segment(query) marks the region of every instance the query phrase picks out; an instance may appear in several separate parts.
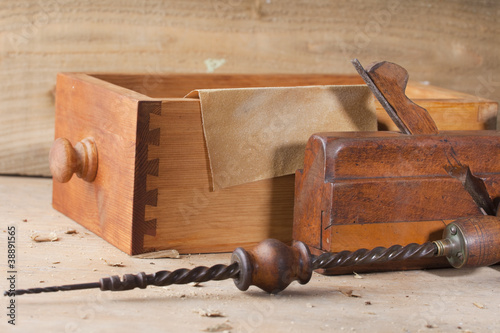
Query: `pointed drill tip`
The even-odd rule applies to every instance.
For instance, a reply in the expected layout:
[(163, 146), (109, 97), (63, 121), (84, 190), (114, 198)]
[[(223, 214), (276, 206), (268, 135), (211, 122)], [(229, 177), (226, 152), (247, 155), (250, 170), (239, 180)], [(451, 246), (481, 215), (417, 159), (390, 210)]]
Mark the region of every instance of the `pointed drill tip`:
[(11, 297), (17, 295), (18, 291), (19, 290), (6, 290), (3, 292), (3, 296), (5, 297), (7, 296)]

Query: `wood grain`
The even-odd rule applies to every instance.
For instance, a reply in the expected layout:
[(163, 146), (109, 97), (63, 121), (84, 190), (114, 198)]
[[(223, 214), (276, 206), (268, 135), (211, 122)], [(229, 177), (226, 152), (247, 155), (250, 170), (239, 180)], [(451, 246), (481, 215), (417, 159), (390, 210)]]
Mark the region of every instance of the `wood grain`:
[[(326, 0), (293, 2), (242, 0), (184, 1), (180, 0), (136, 2), (132, 0), (82, 1), (52, 0), (40, 2), (36, 0), (2, 1), (0, 20), (2, 43), (0, 54), (0, 173), (49, 175), (47, 157), (54, 133), (54, 100), (52, 92), (57, 72), (128, 72), (132, 73), (205, 72), (210, 69), (220, 73), (330, 73), (355, 74), (349, 60), (357, 56), (363, 64), (384, 59), (400, 64), (408, 70), (412, 79), (500, 101), (498, 47), (500, 33), (499, 2), (492, 0), (473, 2), (448, 0), (437, 2), (429, 0), (414, 2), (379, 0), (371, 2), (341, 0), (334, 3)], [(223, 64), (215, 69), (214, 64)], [(155, 81), (146, 81), (151, 86)]]
[[(238, 246), (251, 246), (267, 238), (276, 238), (285, 242), (292, 241), (294, 176), (290, 175), (231, 187), (221, 191), (211, 192), (209, 162), (204, 138), (199, 99), (179, 98), (195, 88), (245, 87), (322, 84), (328, 83), (351, 84), (361, 81), (358, 76), (308, 75), (222, 75), (215, 74), (167, 75), (92, 75), (68, 73), (59, 75), (56, 98), (56, 138), (67, 138), (72, 145), (86, 137), (95, 138), (99, 159), (96, 180), (88, 184), (79, 179), (73, 179), (64, 184), (54, 181), (54, 207), (90, 229), (117, 247), (130, 254), (174, 248), (182, 253), (229, 251)], [(462, 99), (469, 100), (470, 96), (439, 90), (434, 95), (432, 86), (417, 86), (415, 91), (418, 97), (415, 101), (428, 101), (430, 114), (434, 113), (434, 101), (444, 97), (453, 97), (449, 105), (460, 105)], [(461, 127), (483, 126), (484, 122), (475, 121), (466, 124), (460, 122)], [(373, 132), (380, 137), (400, 137), (395, 133)], [(355, 163), (350, 159), (341, 158), (339, 163)], [(143, 83), (149, 80), (158, 83), (152, 87)], [(376, 164), (378, 156), (370, 156), (369, 161)], [(355, 134), (351, 133), (345, 135), (363, 137), (363, 133)], [(479, 108), (469, 110), (477, 116)], [(443, 108), (436, 108), (438, 114), (443, 112)], [(390, 123), (380, 123), (389, 129)], [(386, 113), (379, 106), (378, 113)], [(446, 117), (442, 118), (449, 127)]]
[[(370, 249), (379, 246), (402, 245), (440, 239), (445, 226), (449, 221), (462, 217), (483, 215), (460, 181), (448, 176), (445, 167), (451, 164), (468, 165), (476, 176), (482, 178), (491, 198), (498, 198), (500, 194), (500, 136), (498, 131), (443, 131), (435, 135), (407, 135), (380, 131), (374, 132), (340, 133), (319, 133), (311, 137), (306, 148), (304, 168), (296, 173), (293, 237), (294, 241), (301, 241), (314, 248), (316, 252), (327, 251), (337, 252), (347, 249), (365, 248)], [(417, 262), (394, 263), (376, 267), (369, 265), (355, 268), (357, 272), (361, 271), (433, 267), (447, 263), (440, 259)], [(353, 272), (348, 269), (328, 269), (327, 274)]]
[[(109, 74), (101, 73), (89, 75), (121, 87), (135, 91), (153, 98), (182, 98), (195, 89), (205, 89), (280, 86), (313, 85), (331, 85), (364, 84), (362, 78), (356, 74), (345, 75), (331, 74), (275, 74), (271, 75), (253, 74), (237, 74), (237, 81), (234, 74), (141, 74)], [(455, 129), (470, 130), (495, 129), (496, 125), (498, 109), (498, 102), (451, 90), (410, 81), (406, 90), (407, 95), (416, 103), (427, 109), (438, 126), (439, 130), (451, 130)], [(377, 116), (379, 124), (379, 129), (397, 131), (398, 129), (382, 106), (376, 100)]]
[(57, 138), (54, 142), (49, 155), (49, 162), (50, 168), (53, 178), (59, 182), (64, 183), (70, 180), (74, 174), (86, 181), (91, 182), (94, 180), (97, 172), (98, 164), (98, 158), (97, 149), (93, 138), (84, 138), (83, 140), (76, 143), (74, 148), (66, 138)]
[[(458, 268), (465, 267), (477, 267), (483, 265), (492, 265), (500, 262), (500, 246), (498, 239), (500, 236), (500, 220), (498, 216), (480, 216), (464, 218), (456, 221), (455, 225), (462, 236), (464, 240), (465, 248), (461, 248), (453, 251), (448, 256), (455, 254), (456, 258), (451, 262), (453, 266)], [(458, 252), (462, 252), (462, 257), (456, 256)], [(447, 230), (447, 234), (450, 234), (450, 230)]]
[[(370, 332), (401, 332), (403, 328), (411, 332), (457, 332), (469, 330), (475, 332), (491, 332), (493, 327), (500, 327), (498, 312), (498, 295), (491, 291), (497, 286), (500, 270), (498, 266), (464, 270), (448, 269), (360, 274), (364, 279), (354, 279), (353, 276), (323, 276), (315, 273), (307, 285), (292, 283), (279, 297), (271, 297), (253, 286), (246, 292), (239, 291), (231, 280), (206, 282), (195, 287), (191, 284), (131, 290), (126, 292), (102, 292), (97, 289), (16, 296), (17, 316), (16, 329), (12, 329), (5, 317), (0, 321), (0, 332), (103, 332), (142, 332), (146, 323), (150, 332), (201, 332), (228, 319), (233, 332), (286, 332), (290, 326), (299, 332), (328, 332), (345, 326), (345, 331)], [(17, 273), (17, 288), (43, 287), (73, 283), (96, 282), (103, 277), (141, 272), (152, 273), (159, 270), (172, 270), (203, 265), (228, 264), (230, 254), (190, 255), (175, 259), (137, 259), (126, 254), (50, 207), (52, 182), (48, 179), (2, 176), (0, 180), (0, 201), (2, 205), (2, 218), (0, 222), (0, 253), (7, 254), (7, 226), (16, 225)], [(55, 231), (61, 240), (54, 242), (36, 243), (29, 237), (33, 230), (47, 233)], [(195, 313), (194, 309), (210, 309), (220, 311), (227, 318), (207, 318)], [(339, 290), (351, 290), (362, 298), (346, 298)], [(9, 297), (2, 297), (2, 307), (8, 307)], [(112, 267), (106, 263), (122, 263), (124, 267)], [(64, 234), (68, 229), (77, 230), (76, 234)], [(439, 326), (430, 330), (426, 325)], [(473, 303), (484, 306), (480, 310)], [(1, 266), (5, 275), (7, 266)], [(457, 329), (458, 322), (463, 329)]]
[(367, 84), (391, 117), (393, 122), (397, 124), (401, 132), (405, 134), (437, 134), (439, 131), (434, 121), (427, 111), (410, 100), (406, 95), (406, 89), (409, 77), (408, 72), (402, 67), (394, 63), (384, 61), (373, 64), (365, 70), (361, 70), (360, 73), (367, 82)]
[[(208, 159), (203, 132), (199, 100), (186, 98), (165, 98), (157, 100), (90, 75), (69, 73), (59, 75), (57, 94), (56, 136), (75, 142), (81, 137), (94, 136), (99, 154), (99, 169), (95, 181), (89, 184), (74, 179), (64, 184), (54, 182), (54, 207), (82, 224), (125, 252), (133, 254), (149, 251), (175, 248), (182, 253), (228, 251), (237, 246), (255, 244), (266, 238), (277, 238), (287, 242), (291, 242), (291, 225), (293, 210), (293, 175), (233, 187), (223, 191), (211, 192)], [(314, 76), (274, 76), (264, 75), (242, 76), (206, 76), (200, 77), (180, 77), (176, 86), (179, 90), (192, 89), (192, 84), (205, 84), (212, 87), (225, 86), (229, 87), (275, 85), (284, 82), (291, 85), (316, 82)], [(337, 82), (343, 78), (320, 76), (318, 80)], [(165, 81), (172, 85), (177, 81), (168, 76)], [(135, 81), (140, 82), (142, 77), (138, 75)], [(171, 90), (162, 90), (166, 95)], [(125, 75), (125, 82), (131, 82)], [(355, 81), (360, 79), (349, 77)]]
[(138, 94), (83, 74), (62, 74), (58, 76), (55, 134), (57, 138), (66, 138), (73, 144), (89, 136), (94, 137), (99, 153), (98, 170), (95, 180), (90, 183), (76, 177), (65, 183), (53, 182), (53, 207), (86, 227), (90, 230), (127, 253), (132, 253), (133, 218), (134, 206), (134, 189), (137, 137), (138, 103), (136, 98)]
[[(101, 74), (91, 74), (92, 76), (111, 83), (140, 93), (155, 98), (180, 98), (184, 97), (194, 90), (199, 89), (247, 88), (258, 87), (291, 87), (299, 85), (305, 86), (310, 85), (345, 85), (364, 84), (363, 80), (358, 75), (304, 74), (274, 74), (270, 75), (262, 74), (174, 74), (176, 73), (162, 75), (144, 74), (140, 75), (136, 74)], [(423, 88), (430, 94), (428, 89)]]
[(144, 251), (168, 249), (174, 248), (181, 253), (212, 252), (231, 251), (234, 247), (254, 245), (266, 238), (276, 238), (286, 242), (291, 242), (291, 223), (293, 219), (293, 197), (294, 179), (293, 175), (259, 181), (232, 187), (211, 193), (208, 155), (204, 141), (199, 100), (193, 99), (172, 99), (163, 101), (161, 116), (151, 116), (150, 128), (161, 128), (160, 145), (149, 147), (148, 159), (159, 159), (158, 176), (147, 176), (147, 191), (158, 190), (158, 201), (156, 206), (146, 205), (145, 220), (156, 219), (156, 231), (154, 235), (144, 235)]

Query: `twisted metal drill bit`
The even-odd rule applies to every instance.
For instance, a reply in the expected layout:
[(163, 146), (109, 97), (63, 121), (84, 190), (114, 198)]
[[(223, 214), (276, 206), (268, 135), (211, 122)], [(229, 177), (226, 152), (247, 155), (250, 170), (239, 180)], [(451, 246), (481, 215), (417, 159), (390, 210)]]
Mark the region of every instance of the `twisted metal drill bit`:
[[(143, 289), (150, 285), (161, 286), (166, 286), (174, 284), (186, 284), (192, 282), (205, 282), (211, 280), (223, 280), (233, 278), (239, 274), (239, 267), (236, 262), (228, 266), (220, 264), (211, 267), (199, 266), (190, 270), (186, 269), (179, 269), (172, 271), (161, 271), (151, 274), (146, 274), (143, 272), (136, 274), (125, 274), (121, 280), (119, 276), (113, 276), (105, 278), (101, 278), (99, 282), (57, 286), (41, 288), (19, 289), (15, 289), (15, 295), (32, 294), (50, 292), (78, 290), (84, 289), (99, 288), (103, 291), (109, 290), (116, 291), (130, 290), (135, 288), (139, 288)], [(10, 296), (9, 292), (5, 291), (3, 296)]]
[(415, 243), (404, 246), (398, 245), (394, 245), (388, 248), (378, 247), (370, 250), (366, 249), (360, 249), (353, 252), (348, 251), (344, 251), (337, 253), (324, 253), (319, 256), (315, 256), (312, 261), (313, 269), (324, 269), (336, 267), (380, 263), (391, 261), (399, 261), (403, 260), (427, 258), (435, 256), (437, 252), (437, 246), (432, 242), (427, 242), (420, 245)]
[[(199, 266), (192, 269), (179, 269), (172, 271), (161, 271), (151, 274), (147, 274), (143, 272), (136, 274), (125, 274), (121, 279), (117, 275), (105, 278), (101, 278), (99, 282), (67, 285), (41, 288), (15, 289), (15, 295), (31, 294), (98, 288), (102, 291), (122, 291), (137, 288), (143, 289), (150, 285), (161, 286), (166, 286), (174, 284), (185, 284), (193, 282), (206, 282), (212, 280), (241, 279), (241, 261), (236, 261), (229, 265), (218, 264), (211, 267)], [(330, 268), (342, 266), (350, 266), (413, 259), (432, 257), (436, 254), (437, 248), (435, 244), (428, 242), (421, 245), (413, 243), (406, 246), (395, 245), (388, 248), (378, 247), (371, 250), (365, 249), (360, 249), (354, 252), (344, 251), (337, 253), (325, 253), (319, 256), (308, 255), (306, 259), (311, 262), (311, 271), (322, 268)], [(4, 292), (4, 296), (11, 296), (10, 292)], [(276, 292), (272, 288), (269, 292)]]

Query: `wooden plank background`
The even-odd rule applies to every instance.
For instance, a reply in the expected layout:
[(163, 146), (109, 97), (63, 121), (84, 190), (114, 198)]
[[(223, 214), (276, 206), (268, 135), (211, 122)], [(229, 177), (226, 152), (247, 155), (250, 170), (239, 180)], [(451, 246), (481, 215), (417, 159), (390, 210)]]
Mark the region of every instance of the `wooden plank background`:
[(362, 0), (305, 0), (301, 1), (253, 0), (171, 0), (135, 0), (3, 0), (0, 9), (0, 174), (49, 175), (47, 157), (53, 137), (54, 111), (53, 90), (57, 71), (152, 73), (183, 72), (257, 73), (356, 73), (348, 60), (357, 56), (363, 64), (378, 60), (390, 60), (408, 68), (412, 79), (500, 101), (500, 2), (494, 0), (474, 1), (421, 1), (383, 0), (369, 2)]

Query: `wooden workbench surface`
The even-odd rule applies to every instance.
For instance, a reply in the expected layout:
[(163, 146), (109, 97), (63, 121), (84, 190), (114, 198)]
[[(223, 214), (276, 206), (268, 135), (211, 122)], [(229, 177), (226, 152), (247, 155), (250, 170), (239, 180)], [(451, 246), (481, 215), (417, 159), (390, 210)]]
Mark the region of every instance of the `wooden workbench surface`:
[[(278, 296), (269, 295), (253, 287), (246, 292), (240, 292), (230, 280), (204, 283), (200, 286), (193, 285), (161, 287), (152, 287), (117, 293), (89, 290), (20, 296), (16, 298), (16, 330), (8, 322), (9, 318), (5, 316), (9, 298), (3, 297), (0, 331), (45, 332), (128, 332), (145, 330), (152, 332), (200, 332), (218, 327), (219, 331), (240, 332), (298, 332), (315, 331), (403, 332), (500, 332), (500, 299), (497, 295), (500, 278), (500, 266), (470, 270), (449, 269), (368, 274), (359, 277), (345, 276), (327, 277), (315, 274), (309, 284), (304, 286), (295, 283)], [(83, 282), (95, 282), (101, 277), (118, 274), (156, 271), (228, 262), (229, 254), (183, 256), (179, 259), (141, 259), (131, 258), (51, 208), (51, 179), (0, 177), (0, 251), (2, 274), (2, 289), (7, 288), (7, 226), (16, 226), (16, 282), (18, 288), (47, 286)], [(41, 234), (56, 233), (59, 241), (38, 243), (30, 239), (33, 232)], [(208, 310), (220, 312), (224, 317), (207, 317), (201, 315)], [(77, 234), (64, 234), (68, 229), (75, 229)], [(113, 267), (108, 264), (122, 263), (124, 267)]]

